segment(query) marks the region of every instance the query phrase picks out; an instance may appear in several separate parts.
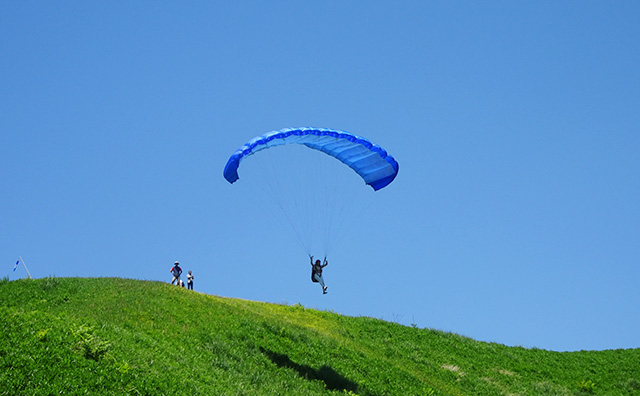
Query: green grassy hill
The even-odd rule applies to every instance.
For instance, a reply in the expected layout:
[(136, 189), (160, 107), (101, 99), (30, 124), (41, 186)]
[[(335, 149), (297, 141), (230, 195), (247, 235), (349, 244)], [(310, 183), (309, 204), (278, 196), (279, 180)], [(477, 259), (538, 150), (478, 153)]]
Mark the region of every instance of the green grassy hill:
[(162, 283), (124, 279), (45, 278), (40, 280), (0, 281), (0, 395), (100, 394), (123, 395), (372, 395), (640, 395), (640, 349), (578, 352), (555, 352), (480, 342), (450, 333), (408, 327), (365, 317), (355, 318), (293, 306), (270, 304), (205, 295)]

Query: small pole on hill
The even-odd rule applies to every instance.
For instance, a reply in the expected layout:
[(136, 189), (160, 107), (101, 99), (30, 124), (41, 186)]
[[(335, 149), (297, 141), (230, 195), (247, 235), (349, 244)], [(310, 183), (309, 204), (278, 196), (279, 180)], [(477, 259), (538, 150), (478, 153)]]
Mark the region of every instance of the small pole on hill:
[(22, 263), (28, 275), (28, 278), (31, 279), (32, 279), (32, 277), (22, 257), (20, 256), (19, 255), (20, 260)]

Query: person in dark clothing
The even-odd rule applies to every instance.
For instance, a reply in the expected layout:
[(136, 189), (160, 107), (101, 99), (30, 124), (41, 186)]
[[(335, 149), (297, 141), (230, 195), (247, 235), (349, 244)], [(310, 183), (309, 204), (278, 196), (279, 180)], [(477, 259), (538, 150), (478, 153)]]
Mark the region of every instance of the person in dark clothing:
[(329, 264), (325, 256), (323, 264), (318, 258), (314, 264), (313, 256), (310, 255), (310, 261), (312, 268), (312, 273), (311, 277), (313, 282), (317, 282), (322, 286), (323, 294), (327, 294), (327, 286), (325, 286), (324, 280), (322, 275), (323, 269)]
[(187, 280), (187, 286), (189, 290), (193, 290), (193, 281), (194, 277), (191, 270), (188, 271)]
[(180, 286), (180, 276), (182, 272), (182, 270), (179, 265), (178, 261), (175, 261), (174, 265), (171, 269), (170, 272), (172, 273), (173, 277), (171, 282), (172, 286), (177, 280), (177, 285)]

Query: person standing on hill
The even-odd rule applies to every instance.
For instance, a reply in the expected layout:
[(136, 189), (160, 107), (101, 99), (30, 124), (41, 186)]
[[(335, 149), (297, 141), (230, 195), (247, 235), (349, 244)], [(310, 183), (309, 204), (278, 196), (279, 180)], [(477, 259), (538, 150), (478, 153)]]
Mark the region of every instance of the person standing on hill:
[(318, 283), (322, 286), (323, 294), (327, 294), (327, 288), (325, 285), (324, 280), (322, 274), (323, 268), (329, 264), (325, 256), (323, 264), (318, 258), (314, 263), (313, 258), (310, 254), (310, 260), (312, 268), (312, 272), (311, 277), (312, 281)]
[(189, 290), (193, 290), (193, 281), (194, 277), (191, 270), (188, 271), (187, 280), (187, 286)]
[(177, 280), (177, 285), (180, 286), (180, 276), (182, 272), (182, 270), (179, 265), (179, 261), (175, 261), (174, 265), (171, 269), (170, 272), (172, 273), (173, 277), (171, 283), (172, 286)]

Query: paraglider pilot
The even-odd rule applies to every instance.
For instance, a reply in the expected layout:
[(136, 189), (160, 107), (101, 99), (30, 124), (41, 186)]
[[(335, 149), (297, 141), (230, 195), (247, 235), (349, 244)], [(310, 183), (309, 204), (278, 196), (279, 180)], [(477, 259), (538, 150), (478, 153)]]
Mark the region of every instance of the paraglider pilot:
[(318, 258), (314, 263), (313, 257), (314, 256), (310, 255), (310, 261), (312, 268), (311, 278), (313, 282), (320, 283), (321, 287), (322, 285), (323, 294), (327, 294), (327, 286), (325, 286), (324, 280), (322, 274), (323, 268), (329, 264), (325, 256), (323, 264)]

